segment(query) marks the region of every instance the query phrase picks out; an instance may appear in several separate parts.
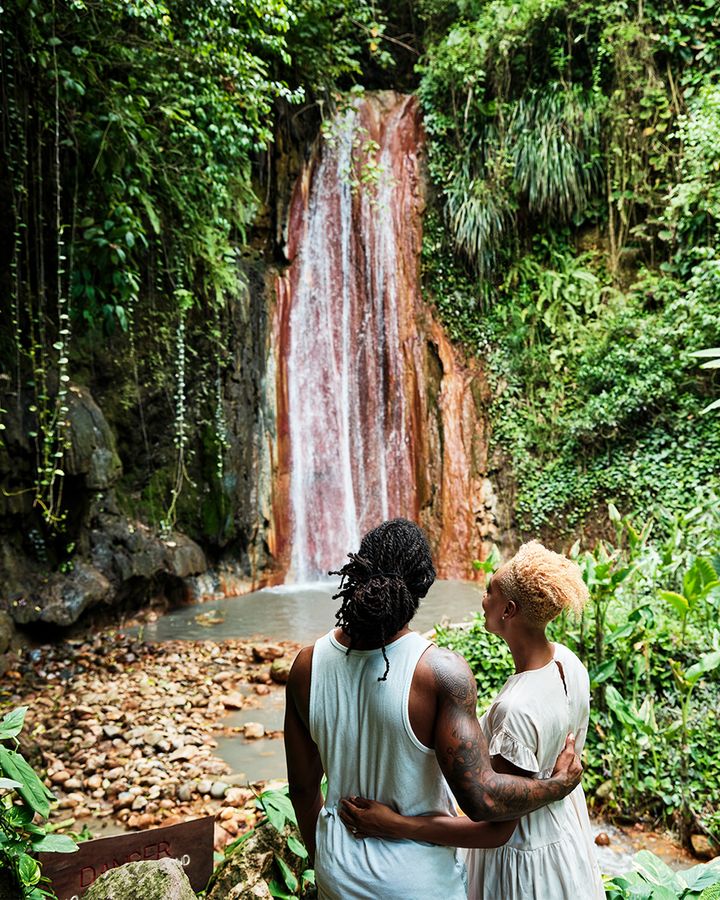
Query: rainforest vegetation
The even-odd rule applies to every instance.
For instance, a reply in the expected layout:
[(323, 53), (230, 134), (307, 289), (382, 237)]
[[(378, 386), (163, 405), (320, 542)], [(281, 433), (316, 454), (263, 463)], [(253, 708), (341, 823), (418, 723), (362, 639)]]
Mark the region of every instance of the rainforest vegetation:
[[(493, 458), (502, 469), (516, 538), (534, 535), (572, 551), (584, 567), (593, 602), (582, 623), (560, 622), (556, 635), (580, 653), (591, 672), (594, 694), (586, 783), (597, 808), (676, 826), (685, 840), (698, 832), (720, 845), (720, 751), (717, 744), (720, 650), (720, 383), (717, 378), (720, 337), (720, 11), (716, 0), (349, 0), (177, 0), (3, 0), (0, 12), (1, 112), (0, 229), (0, 459), (3, 514), (27, 515), (27, 544), (47, 568), (72, 567), (75, 547), (65, 465), (69, 384), (92, 384), (116, 432), (125, 471), (117, 499), (125, 509), (166, 535), (173, 527), (217, 548), (237, 538), (227, 494), (229, 428), (223, 399), (237, 305), (269, 267), (283, 264), (278, 247), (282, 197), (323, 124), (351, 91), (390, 89), (417, 93), (424, 118), (428, 183), (422, 254), (423, 289), (455, 343), (482, 361), (492, 390), (488, 408)], [(441, 633), (441, 640), (468, 656), (486, 699), (501, 683), (508, 661), (477, 623), (470, 631)], [(255, 345), (265, 340), (259, 317), (242, 322)], [(22, 464), (17, 421), (31, 454)]]

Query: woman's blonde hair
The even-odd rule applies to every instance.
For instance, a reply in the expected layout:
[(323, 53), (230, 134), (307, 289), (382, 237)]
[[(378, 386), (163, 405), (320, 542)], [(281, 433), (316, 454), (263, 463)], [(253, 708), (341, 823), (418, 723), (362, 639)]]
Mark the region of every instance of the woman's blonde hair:
[(557, 553), (548, 549), (536, 540), (522, 545), (514, 557), (493, 576), (505, 598), (514, 601), (527, 621), (534, 625), (544, 626), (566, 609), (578, 615), (587, 603), (589, 595), (579, 567), (576, 563)]

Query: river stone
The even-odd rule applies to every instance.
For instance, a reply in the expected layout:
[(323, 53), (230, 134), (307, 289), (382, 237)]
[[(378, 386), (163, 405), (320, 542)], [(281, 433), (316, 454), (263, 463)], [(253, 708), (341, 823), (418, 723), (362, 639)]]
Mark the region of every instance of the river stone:
[(84, 900), (162, 900), (196, 900), (196, 896), (181, 865), (177, 860), (168, 858), (157, 861), (143, 861), (131, 863), (107, 871), (96, 880), (84, 895)]
[(272, 644), (259, 644), (252, 647), (253, 655), (257, 661), (271, 661), (283, 656), (285, 652), (283, 648), (278, 645)]
[(270, 671), (270, 675), (273, 681), (279, 684), (285, 684), (288, 682), (291, 669), (293, 664), (291, 660), (286, 658), (280, 658), (273, 661)]
[(195, 783), (186, 783), (179, 786), (177, 790), (177, 797), (180, 802), (189, 802), (192, 798), (196, 788)]
[(225, 795), (230, 786), (224, 782), (219, 781), (212, 784), (210, 792), (210, 796), (214, 799), (222, 799)]
[(692, 834), (690, 840), (693, 852), (699, 859), (711, 859), (719, 855), (720, 849), (707, 836), (700, 834)]
[(253, 740), (263, 738), (265, 735), (265, 728), (261, 723), (249, 722), (244, 725), (244, 738)]

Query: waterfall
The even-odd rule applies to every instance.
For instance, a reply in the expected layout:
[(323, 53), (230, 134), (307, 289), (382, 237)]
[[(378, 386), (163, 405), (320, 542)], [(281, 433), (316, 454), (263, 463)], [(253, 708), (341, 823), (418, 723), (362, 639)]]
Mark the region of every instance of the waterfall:
[(407, 285), (402, 278), (411, 271), (416, 282), (415, 237), (401, 234), (409, 226), (407, 179), (415, 172), (398, 140), (407, 124), (416, 127), (413, 115), (406, 124), (408, 97), (378, 115), (375, 106), (360, 98), (333, 120), (323, 142), (320, 159), (313, 176), (296, 257), (292, 269), (287, 354), (287, 405), (290, 453), (291, 558), (290, 577), (299, 582), (310, 580), (342, 564), (348, 551), (356, 550), (362, 533), (388, 517), (417, 515), (412, 438), (408, 428), (408, 404), (402, 338), (412, 324), (415, 284)]
[(405, 515), (425, 528), (440, 577), (477, 578), (471, 560), (483, 557), (498, 535), (497, 502), (489, 478), (486, 408), (490, 396), (481, 361), (452, 344), (420, 293), (420, 264), (424, 186), (419, 159), (424, 137), (416, 98), (386, 91), (358, 97), (333, 118), (296, 182), (288, 211), (285, 253), (290, 264), (276, 277), (272, 327), (272, 387), (267, 404), (272, 480), (270, 502), (260, 510), (267, 529), (267, 547), (274, 566), (271, 579), (309, 582), (344, 564), (347, 552), (357, 550), (361, 535), (385, 519)]

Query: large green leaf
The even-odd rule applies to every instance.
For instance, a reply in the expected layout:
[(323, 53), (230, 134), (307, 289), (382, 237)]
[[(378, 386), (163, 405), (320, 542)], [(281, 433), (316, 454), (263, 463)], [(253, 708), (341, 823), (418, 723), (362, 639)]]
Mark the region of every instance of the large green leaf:
[(708, 673), (720, 666), (720, 649), (706, 654), (695, 664), (685, 671), (684, 676), (689, 683), (694, 684), (704, 675)]
[(21, 755), (4, 747), (0, 746), (0, 768), (6, 776), (21, 783), (21, 787), (17, 789), (20, 795), (32, 809), (44, 818), (49, 816), (50, 808), (46, 790), (44, 785), (36, 773)]
[(682, 595), (672, 591), (661, 590), (659, 592), (659, 596), (673, 607), (674, 610), (680, 615), (685, 615), (689, 610), (689, 604), (687, 599)]
[(78, 851), (78, 846), (73, 839), (66, 835), (51, 834), (47, 834), (32, 843), (34, 852), (43, 852), (72, 853)]
[(296, 826), (297, 824), (295, 812), (291, 802), (287, 794), (281, 791), (266, 791), (259, 798), (261, 805), (267, 816), (271, 824), (276, 830), (281, 831), (288, 820)]
[(4, 741), (16, 737), (22, 729), (24, 722), (28, 707), (19, 707), (5, 714), (0, 722), (0, 741)]
[(296, 900), (297, 894), (288, 893), (286, 888), (274, 879), (268, 883), (268, 889), (271, 896), (280, 900)]
[(681, 878), (692, 891), (699, 891), (714, 885), (720, 886), (720, 858), (705, 864), (700, 864), (679, 873)]
[(34, 886), (39, 882), (41, 875), (40, 868), (36, 860), (24, 853), (19, 859), (18, 872), (21, 884), (25, 886)]
[(275, 860), (280, 870), (286, 886), (293, 893), (299, 889), (299, 882), (297, 877), (291, 868), (277, 853), (275, 856)]
[(670, 896), (676, 899), (684, 887), (673, 871), (663, 860), (646, 850), (642, 850), (634, 855), (634, 862), (640, 872), (648, 881), (657, 886), (675, 890)]
[(600, 666), (595, 667), (590, 673), (591, 686), (594, 687), (608, 680), (614, 673), (617, 667), (617, 660), (613, 658), (603, 662)]
[(308, 851), (300, 840), (293, 835), (287, 837), (287, 845), (291, 852), (305, 860), (308, 856)]

